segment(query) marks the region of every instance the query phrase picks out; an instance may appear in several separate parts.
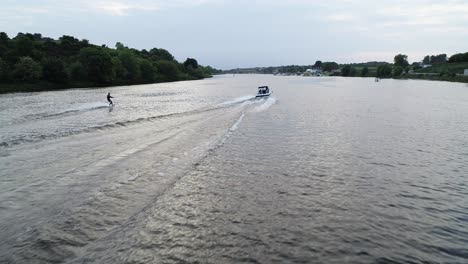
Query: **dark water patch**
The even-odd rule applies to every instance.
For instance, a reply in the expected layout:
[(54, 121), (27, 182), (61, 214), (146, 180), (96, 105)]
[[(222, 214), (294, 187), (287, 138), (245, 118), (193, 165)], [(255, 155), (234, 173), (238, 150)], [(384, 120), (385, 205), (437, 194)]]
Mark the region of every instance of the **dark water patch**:
[(375, 165), (383, 167), (388, 167), (395, 168), (395, 166), (391, 164), (387, 163), (379, 162), (371, 162), (368, 164)]

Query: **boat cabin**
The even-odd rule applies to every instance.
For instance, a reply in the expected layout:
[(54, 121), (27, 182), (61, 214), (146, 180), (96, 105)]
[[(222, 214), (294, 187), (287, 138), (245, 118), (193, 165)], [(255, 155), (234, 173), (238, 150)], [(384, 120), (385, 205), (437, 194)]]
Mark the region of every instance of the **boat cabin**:
[(269, 93), (269, 89), (268, 86), (261, 86), (259, 87), (258, 88), (258, 94), (267, 94)]

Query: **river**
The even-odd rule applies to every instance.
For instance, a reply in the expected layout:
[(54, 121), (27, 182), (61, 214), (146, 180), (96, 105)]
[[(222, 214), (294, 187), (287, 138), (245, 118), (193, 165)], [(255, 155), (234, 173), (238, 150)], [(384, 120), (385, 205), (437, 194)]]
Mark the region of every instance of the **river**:
[[(371, 78), (309, 77), (258, 75), (223, 75), (205, 80), (95, 89), (79, 89), (34, 93), (0, 94), (0, 262), (5, 263), (468, 263), (468, 88), (466, 84), (409, 80), (383, 80), (376, 82)], [(268, 85), (273, 92), (269, 98), (255, 99), (256, 86)], [(116, 105), (109, 109), (105, 97), (109, 91)]]

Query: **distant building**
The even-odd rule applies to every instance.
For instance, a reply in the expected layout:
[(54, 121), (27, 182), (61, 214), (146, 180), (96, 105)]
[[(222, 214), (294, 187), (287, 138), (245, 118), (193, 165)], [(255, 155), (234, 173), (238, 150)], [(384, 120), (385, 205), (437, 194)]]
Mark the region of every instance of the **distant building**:
[(319, 69), (308, 69), (302, 74), (305, 76), (321, 76), (321, 70)]
[(468, 76), (468, 69), (464, 69), (464, 76)]

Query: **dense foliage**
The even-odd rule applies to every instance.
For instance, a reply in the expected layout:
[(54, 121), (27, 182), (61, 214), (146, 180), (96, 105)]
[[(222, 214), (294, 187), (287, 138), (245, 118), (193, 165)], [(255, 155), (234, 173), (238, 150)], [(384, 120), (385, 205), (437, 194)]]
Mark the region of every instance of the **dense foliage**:
[(403, 54), (399, 54), (394, 57), (394, 64), (395, 66), (399, 66), (403, 68), (409, 66), (408, 60), (408, 56)]
[(447, 55), (445, 54), (440, 54), (438, 55), (429, 55), (425, 56), (422, 62), (424, 63), (422, 64), (431, 64), (446, 63), (447, 61)]
[(26, 34), (20, 33), (11, 40), (5, 32), (0, 32), (0, 83), (6, 84), (10, 83), (19, 84), (38, 82), (56, 84), (61, 87), (86, 86), (98, 86), (124, 84), (134, 84), (184, 80), (201, 79), (219, 71), (209, 67), (202, 67), (194, 58), (189, 58), (183, 63), (178, 63), (166, 49), (154, 48), (150, 50), (140, 50), (129, 48), (118, 42), (115, 49), (91, 44), (86, 40), (80, 40), (70, 36), (64, 36), (56, 40), (44, 37), (40, 34)]
[(377, 67), (377, 77), (391, 77), (392, 73), (392, 66), (388, 64), (384, 64)]
[(366, 65), (361, 71), (361, 76), (365, 77), (366, 76), (369, 74), (369, 69)]
[(341, 70), (341, 75), (346, 77), (351, 76), (355, 76), (356, 74), (356, 69), (350, 65), (345, 65)]
[(461, 53), (455, 54), (450, 57), (448, 61), (449, 63), (453, 63), (468, 62), (468, 52), (464, 53)]

